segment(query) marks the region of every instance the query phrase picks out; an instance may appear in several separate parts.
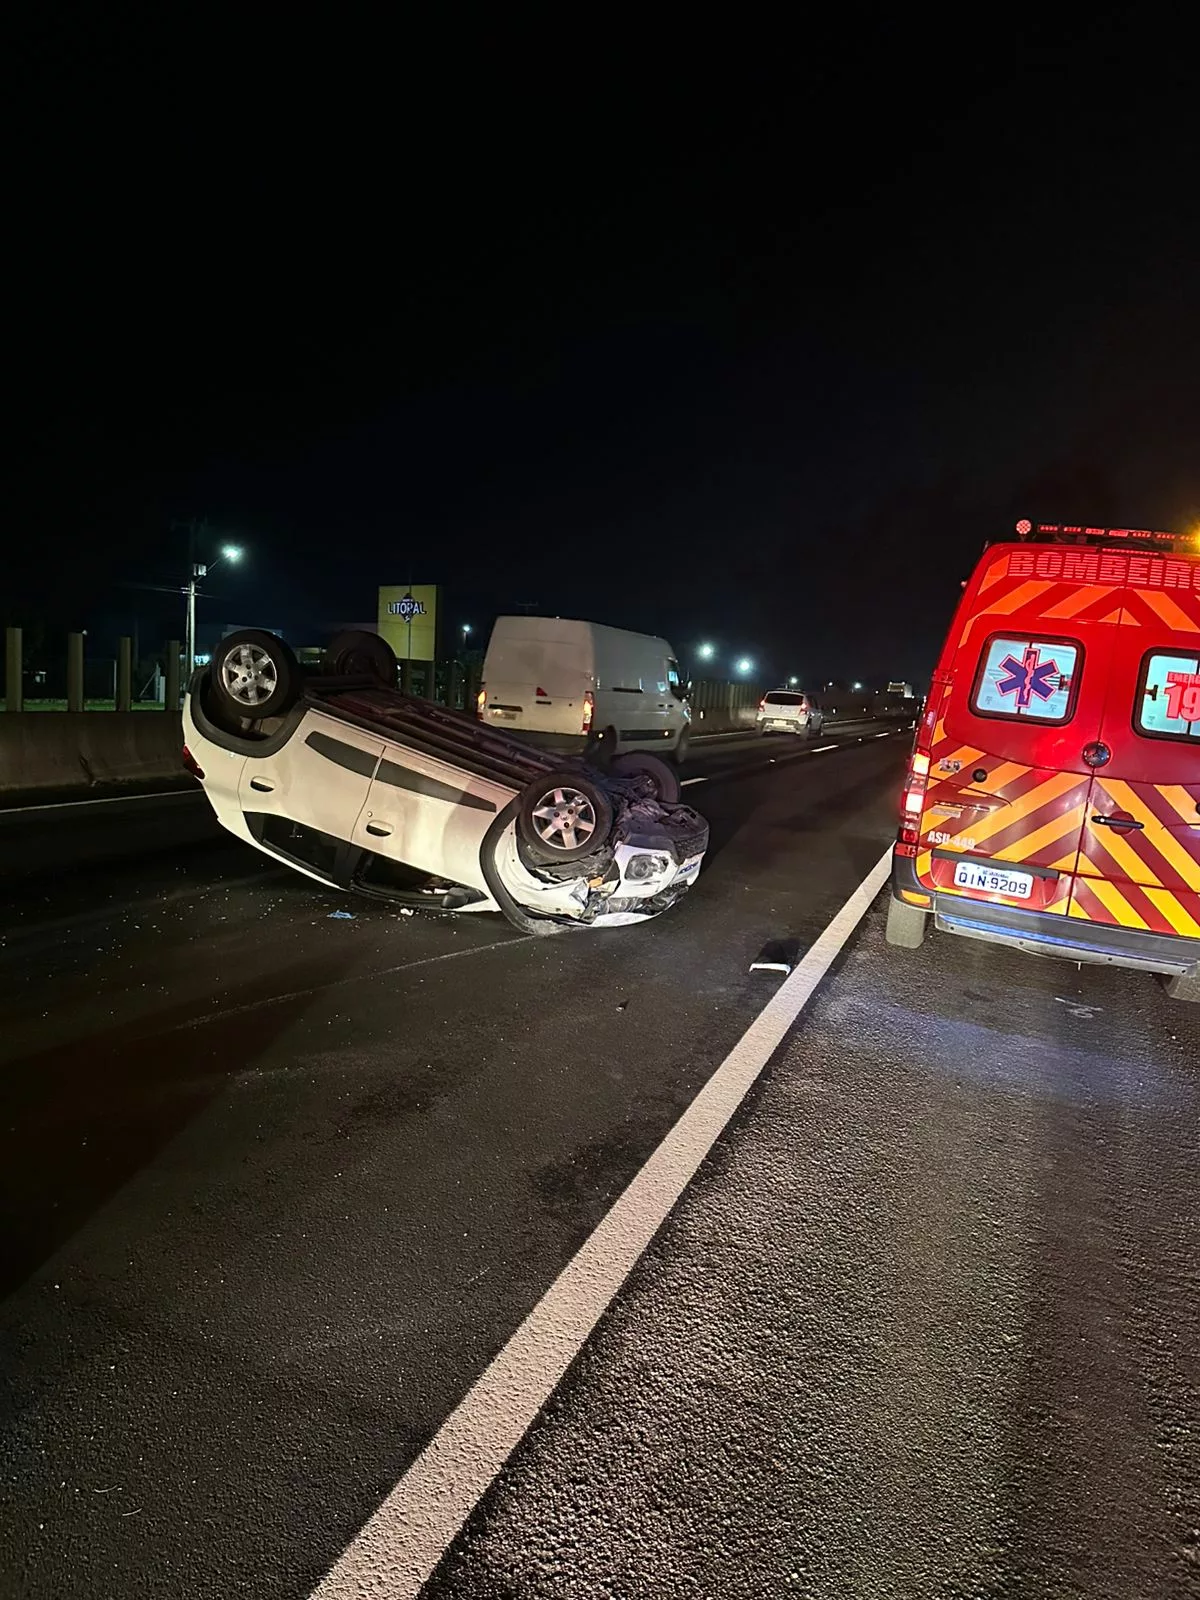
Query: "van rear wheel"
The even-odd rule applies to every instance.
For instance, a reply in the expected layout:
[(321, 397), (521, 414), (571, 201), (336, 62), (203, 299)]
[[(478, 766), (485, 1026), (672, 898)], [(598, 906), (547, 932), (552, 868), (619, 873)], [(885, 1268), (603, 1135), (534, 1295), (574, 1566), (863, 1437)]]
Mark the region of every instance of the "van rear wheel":
[(928, 913), (917, 908), (907, 905), (893, 897), (889, 900), (885, 936), (888, 944), (898, 948), (915, 949), (921, 947), (926, 936)]

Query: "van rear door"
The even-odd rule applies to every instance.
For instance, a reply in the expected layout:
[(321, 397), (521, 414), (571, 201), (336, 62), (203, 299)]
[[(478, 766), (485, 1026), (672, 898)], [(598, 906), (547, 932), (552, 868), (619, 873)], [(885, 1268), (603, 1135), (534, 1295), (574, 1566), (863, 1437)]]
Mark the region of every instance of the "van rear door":
[(959, 634), (933, 730), (916, 859), (917, 876), (927, 889), (1065, 916), (1081, 845), (1092, 776), (1083, 751), (1099, 739), (1112, 652), (1122, 606), (1111, 587), (1040, 578), (1033, 569), (1034, 550), (999, 545), (978, 570), (959, 610)]
[[(1200, 940), (1200, 587), (1200, 561), (1191, 561), (1197, 584), (1158, 589), (1129, 586), (1124, 590), (1122, 620), (1099, 737), (1099, 757), (1089, 801), (1070, 915), (1080, 919)], [(1162, 562), (1137, 566), (1129, 561), (1131, 575), (1161, 576)]]

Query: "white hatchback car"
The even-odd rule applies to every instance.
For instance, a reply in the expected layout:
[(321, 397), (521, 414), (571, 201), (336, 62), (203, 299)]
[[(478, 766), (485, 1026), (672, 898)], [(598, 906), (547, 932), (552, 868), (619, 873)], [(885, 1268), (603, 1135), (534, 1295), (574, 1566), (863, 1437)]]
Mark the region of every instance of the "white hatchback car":
[(769, 692), (760, 702), (756, 718), (759, 733), (785, 732), (807, 737), (819, 734), (823, 725), (823, 714), (817, 701), (810, 695), (795, 690), (782, 689)]
[(679, 800), (679, 779), (667, 764), (647, 755), (618, 756), (603, 773), (579, 759), (550, 755), (480, 726), (475, 718), (399, 693), (390, 647), (376, 634), (343, 634), (330, 649), (328, 676), (305, 679), (289, 647), (270, 632), (248, 631), (225, 638), (188, 686), (184, 709), (185, 765), (202, 784), (222, 826), (263, 852), (330, 887), (441, 911), (499, 911), (525, 933), (543, 933), (562, 925), (608, 927), (645, 921), (673, 905), (696, 879), (708, 842), (707, 823)]

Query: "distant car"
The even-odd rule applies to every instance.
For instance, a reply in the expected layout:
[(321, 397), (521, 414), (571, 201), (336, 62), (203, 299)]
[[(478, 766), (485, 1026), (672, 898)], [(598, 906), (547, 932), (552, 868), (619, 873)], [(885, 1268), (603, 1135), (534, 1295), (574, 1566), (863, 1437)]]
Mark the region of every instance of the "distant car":
[(222, 826), (259, 850), (325, 885), (411, 906), (448, 911), (499, 911), (524, 932), (540, 933), (560, 925), (609, 927), (647, 920), (673, 905), (695, 880), (708, 844), (708, 824), (679, 800), (679, 779), (668, 764), (642, 752), (615, 759), (602, 773), (578, 758), (550, 755), (482, 727), (475, 718), (399, 693), (394, 656), (382, 637), (362, 633), (340, 636), (330, 652), (325, 676), (305, 679), (288, 645), (270, 633), (251, 630), (225, 638), (189, 685), (184, 708), (185, 766), (201, 782)]
[(808, 737), (819, 734), (823, 726), (823, 713), (815, 697), (803, 692), (782, 689), (769, 692), (759, 704), (755, 723), (760, 734), (787, 733)]
[(478, 711), (483, 723), (543, 747), (570, 753), (589, 753), (602, 761), (624, 751), (660, 752), (680, 763), (686, 758), (690, 721), (686, 689), (671, 645), (663, 639), (580, 620), (529, 616), (502, 616), (496, 620), (487, 648)]

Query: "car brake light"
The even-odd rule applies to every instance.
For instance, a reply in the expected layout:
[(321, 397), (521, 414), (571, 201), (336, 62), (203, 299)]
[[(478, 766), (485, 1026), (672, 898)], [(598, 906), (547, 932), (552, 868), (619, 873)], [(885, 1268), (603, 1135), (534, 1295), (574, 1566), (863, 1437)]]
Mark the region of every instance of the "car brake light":
[(204, 772), (194, 758), (185, 744), (182, 753), (182, 763), (185, 770), (199, 781), (204, 781), (205, 776)]
[(759, 712), (765, 712), (767, 705), (767, 701), (764, 697), (764, 699), (760, 701), (758, 708)]
[(587, 735), (591, 731), (594, 715), (594, 694), (590, 691), (586, 691), (584, 697), (582, 723), (582, 732)]
[(480, 688), (477, 695), (476, 710), (478, 719), (483, 719), (485, 715), (487, 703), (487, 697), (486, 684), (481, 684)]

